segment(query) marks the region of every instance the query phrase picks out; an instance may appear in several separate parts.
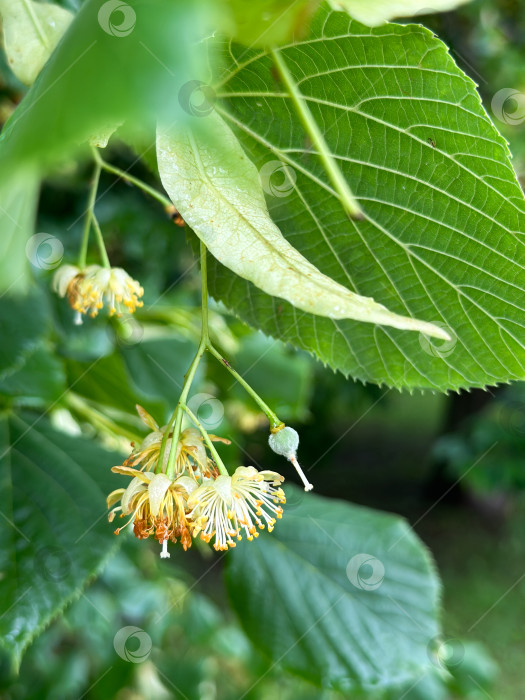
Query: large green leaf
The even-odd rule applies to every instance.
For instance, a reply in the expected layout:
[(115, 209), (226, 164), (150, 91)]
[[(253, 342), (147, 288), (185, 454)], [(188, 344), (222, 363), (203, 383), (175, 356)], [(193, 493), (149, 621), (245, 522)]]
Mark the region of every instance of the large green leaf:
[(105, 493), (118, 481), (111, 476), (109, 468), (120, 460), (118, 455), (109, 452), (82, 438), (67, 436), (52, 429), (43, 417), (29, 414), (23, 417), (4, 415), (0, 423), (1, 446), (0, 509), (2, 517), (2, 544), (0, 550), (0, 598), (3, 604), (0, 619), (0, 643), (9, 653), (13, 666), (17, 667), (24, 649), (67, 604), (79, 595), (88, 579), (99, 570), (116, 542), (111, 528), (106, 521)]
[(391, 25), (371, 30), (324, 6), (314, 20), (310, 38), (281, 49), (280, 55), (302, 95), (306, 106), (366, 215), (362, 222), (348, 219), (282, 83), (278, 81), (268, 53), (232, 46), (232, 69), (216, 82), (221, 114), (230, 122), (265, 181), (271, 215), (289, 241), (323, 272), (362, 296), (371, 296), (395, 312), (443, 325), (455, 338), (444, 345), (410, 333), (348, 321), (322, 319), (296, 310), (284, 301), (272, 299), (211, 260), (211, 291), (250, 324), (316, 354), (322, 361), (356, 378), (396, 386), (445, 389), (492, 384), (525, 377), (525, 315), (522, 302), (525, 283), (523, 242), (525, 203), (510, 161), (507, 146), (486, 115), (472, 81), (457, 68), (444, 45), (423, 27)]
[(291, 503), (298, 504), (286, 511), (272, 533), (251, 543), (241, 542), (228, 557), (227, 580), (232, 602), (248, 635), (273, 661), (319, 685), (339, 690), (383, 688), (397, 685), (423, 674), (431, 666), (427, 646), (438, 634), (438, 580), (426, 550), (404, 521), (397, 517), (313, 495), (305, 495), (295, 488), (286, 490)]

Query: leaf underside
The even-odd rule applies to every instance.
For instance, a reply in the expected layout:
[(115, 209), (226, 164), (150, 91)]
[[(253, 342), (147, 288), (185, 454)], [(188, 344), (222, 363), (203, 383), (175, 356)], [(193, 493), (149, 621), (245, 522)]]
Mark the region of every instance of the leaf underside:
[(323, 274), (289, 244), (269, 216), (257, 170), (248, 159), (232, 131), (216, 113), (212, 112), (206, 119), (196, 120), (198, 128), (159, 129), (157, 135), (157, 150), (159, 173), (165, 189), (185, 221), (200, 238), (214, 257), (231, 270), (270, 295), (287, 300), (300, 310), (334, 319), (347, 318), (421, 332), (447, 340), (447, 335), (443, 338), (441, 329), (419, 320), (396, 315), (370, 298), (361, 297)]
[(444, 390), (491, 385), (525, 377), (525, 315), (523, 310), (525, 202), (510, 161), (507, 145), (486, 116), (473, 82), (458, 69), (442, 43), (423, 27), (390, 24), (373, 30), (323, 7), (315, 18), (310, 37), (280, 51), (332, 153), (365, 213), (365, 221), (349, 220), (304, 132), (283, 85), (278, 81), (267, 53), (230, 45), (224, 51), (231, 68), (214, 84), (221, 101), (217, 108), (232, 127), (258, 168), (273, 159), (293, 168), (296, 180), (288, 195), (267, 197), (271, 215), (289, 242), (324, 273), (363, 296), (372, 296), (392, 311), (442, 325), (454, 338), (444, 343), (390, 328), (353, 322), (324, 319), (294, 309), (290, 304), (268, 296), (211, 260), (210, 289), (245, 321), (269, 334), (314, 353), (321, 361), (357, 379), (399, 387), (417, 387)]

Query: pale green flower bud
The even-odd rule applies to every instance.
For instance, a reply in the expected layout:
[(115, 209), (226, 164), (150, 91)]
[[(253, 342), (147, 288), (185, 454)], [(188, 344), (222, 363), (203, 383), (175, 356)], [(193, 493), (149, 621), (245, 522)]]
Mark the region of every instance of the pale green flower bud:
[(276, 432), (270, 434), (269, 439), (269, 446), (275, 453), (285, 457), (293, 464), (301, 479), (304, 485), (304, 490), (308, 491), (313, 489), (313, 485), (308, 480), (297, 460), (297, 451), (299, 444), (299, 435), (293, 428), (286, 426)]

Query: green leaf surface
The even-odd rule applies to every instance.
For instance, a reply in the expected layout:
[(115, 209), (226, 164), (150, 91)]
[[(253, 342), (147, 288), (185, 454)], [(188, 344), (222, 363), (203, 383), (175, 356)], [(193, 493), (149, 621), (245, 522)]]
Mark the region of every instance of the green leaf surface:
[(401, 518), (343, 502), (303, 493), (294, 487), (286, 489), (289, 502), (271, 535), (264, 534), (252, 543), (242, 542), (228, 555), (227, 582), (232, 602), (249, 637), (273, 662), (321, 686), (342, 691), (375, 689), (398, 685), (423, 674), (431, 666), (426, 645), (438, 634), (438, 605), (439, 583), (426, 549)]
[(89, 578), (98, 572), (116, 543), (111, 527), (104, 516), (106, 512), (105, 495), (118, 481), (110, 472), (110, 467), (121, 459), (117, 454), (109, 452), (82, 438), (68, 436), (53, 429), (42, 416), (28, 414), (24, 417), (4, 415), (0, 423), (1, 448), (0, 507), (3, 534), (0, 552), (0, 597), (1, 601), (0, 628), (1, 644), (7, 651), (15, 668), (19, 665), (21, 655), (28, 645), (68, 603), (78, 597)]
[(286, 42), (305, 33), (310, 18), (319, 3), (319, 0), (251, 0), (247, 2), (243, 0), (225, 0), (221, 9), (222, 26), (225, 32), (236, 40), (250, 47), (259, 46), (272, 46)]
[(19, 296), (4, 296), (0, 305), (0, 336), (3, 340), (0, 344), (0, 379), (17, 369), (25, 354), (30, 352), (35, 348), (48, 325), (48, 306), (34, 294), (25, 297)]
[(486, 115), (472, 81), (457, 68), (444, 45), (423, 27), (391, 25), (371, 30), (324, 6), (314, 19), (310, 37), (279, 51), (333, 155), (365, 214), (363, 222), (349, 219), (295, 111), (284, 85), (277, 79), (268, 53), (229, 46), (231, 69), (214, 84), (222, 104), (217, 108), (239, 136), (247, 153), (265, 177), (269, 212), (289, 242), (326, 274), (360, 295), (374, 297), (394, 312), (433, 322), (448, 330), (453, 339), (445, 343), (384, 327), (320, 318), (293, 308), (286, 302), (271, 298), (211, 260), (211, 293), (222, 300), (244, 320), (274, 336), (310, 351), (324, 362), (354, 378), (401, 387), (427, 387), (442, 390), (488, 385), (525, 378), (524, 245), (525, 203), (504, 142)]

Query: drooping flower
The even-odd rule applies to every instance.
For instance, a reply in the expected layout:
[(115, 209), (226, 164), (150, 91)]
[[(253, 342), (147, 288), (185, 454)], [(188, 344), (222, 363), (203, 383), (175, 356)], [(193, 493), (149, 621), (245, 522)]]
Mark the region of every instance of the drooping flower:
[[(133, 531), (137, 538), (144, 539), (152, 535), (163, 545), (161, 558), (169, 557), (167, 550), (167, 543), (169, 539), (175, 544), (179, 538), (185, 551), (191, 546), (192, 541), (189, 522), (187, 517), (188, 509), (187, 501), (189, 496), (197, 487), (194, 480), (184, 475), (173, 480), (163, 473), (144, 472), (125, 466), (112, 467), (112, 471), (134, 477), (126, 489), (116, 489), (107, 498), (108, 508), (112, 508), (108, 517), (111, 523), (119, 510), (121, 517), (130, 516), (127, 522), (116, 530), (115, 535), (133, 522)], [(120, 505), (114, 505), (120, 501)]]
[(192, 533), (195, 537), (200, 532), (202, 540), (209, 542), (214, 537), (213, 547), (217, 550), (225, 550), (236, 545), (234, 539), (241, 540), (243, 532), (250, 541), (259, 535), (257, 528), (272, 531), (277, 518), (281, 518), (283, 510), (279, 504), (285, 504), (285, 495), (280, 485), (284, 479), (281, 475), (271, 471), (258, 471), (253, 467), (240, 466), (232, 476), (220, 475), (214, 480), (203, 484), (194, 490), (188, 500), (188, 519), (193, 522)]
[(64, 265), (55, 272), (53, 283), (53, 288), (59, 295), (67, 298), (71, 307), (79, 314), (88, 314), (92, 317), (96, 316), (101, 308), (106, 306), (110, 315), (122, 316), (124, 309), (131, 313), (144, 304), (140, 299), (144, 291), (138, 282), (130, 277), (126, 271), (121, 268), (108, 268), (97, 265), (91, 265), (82, 270), (73, 265)]

